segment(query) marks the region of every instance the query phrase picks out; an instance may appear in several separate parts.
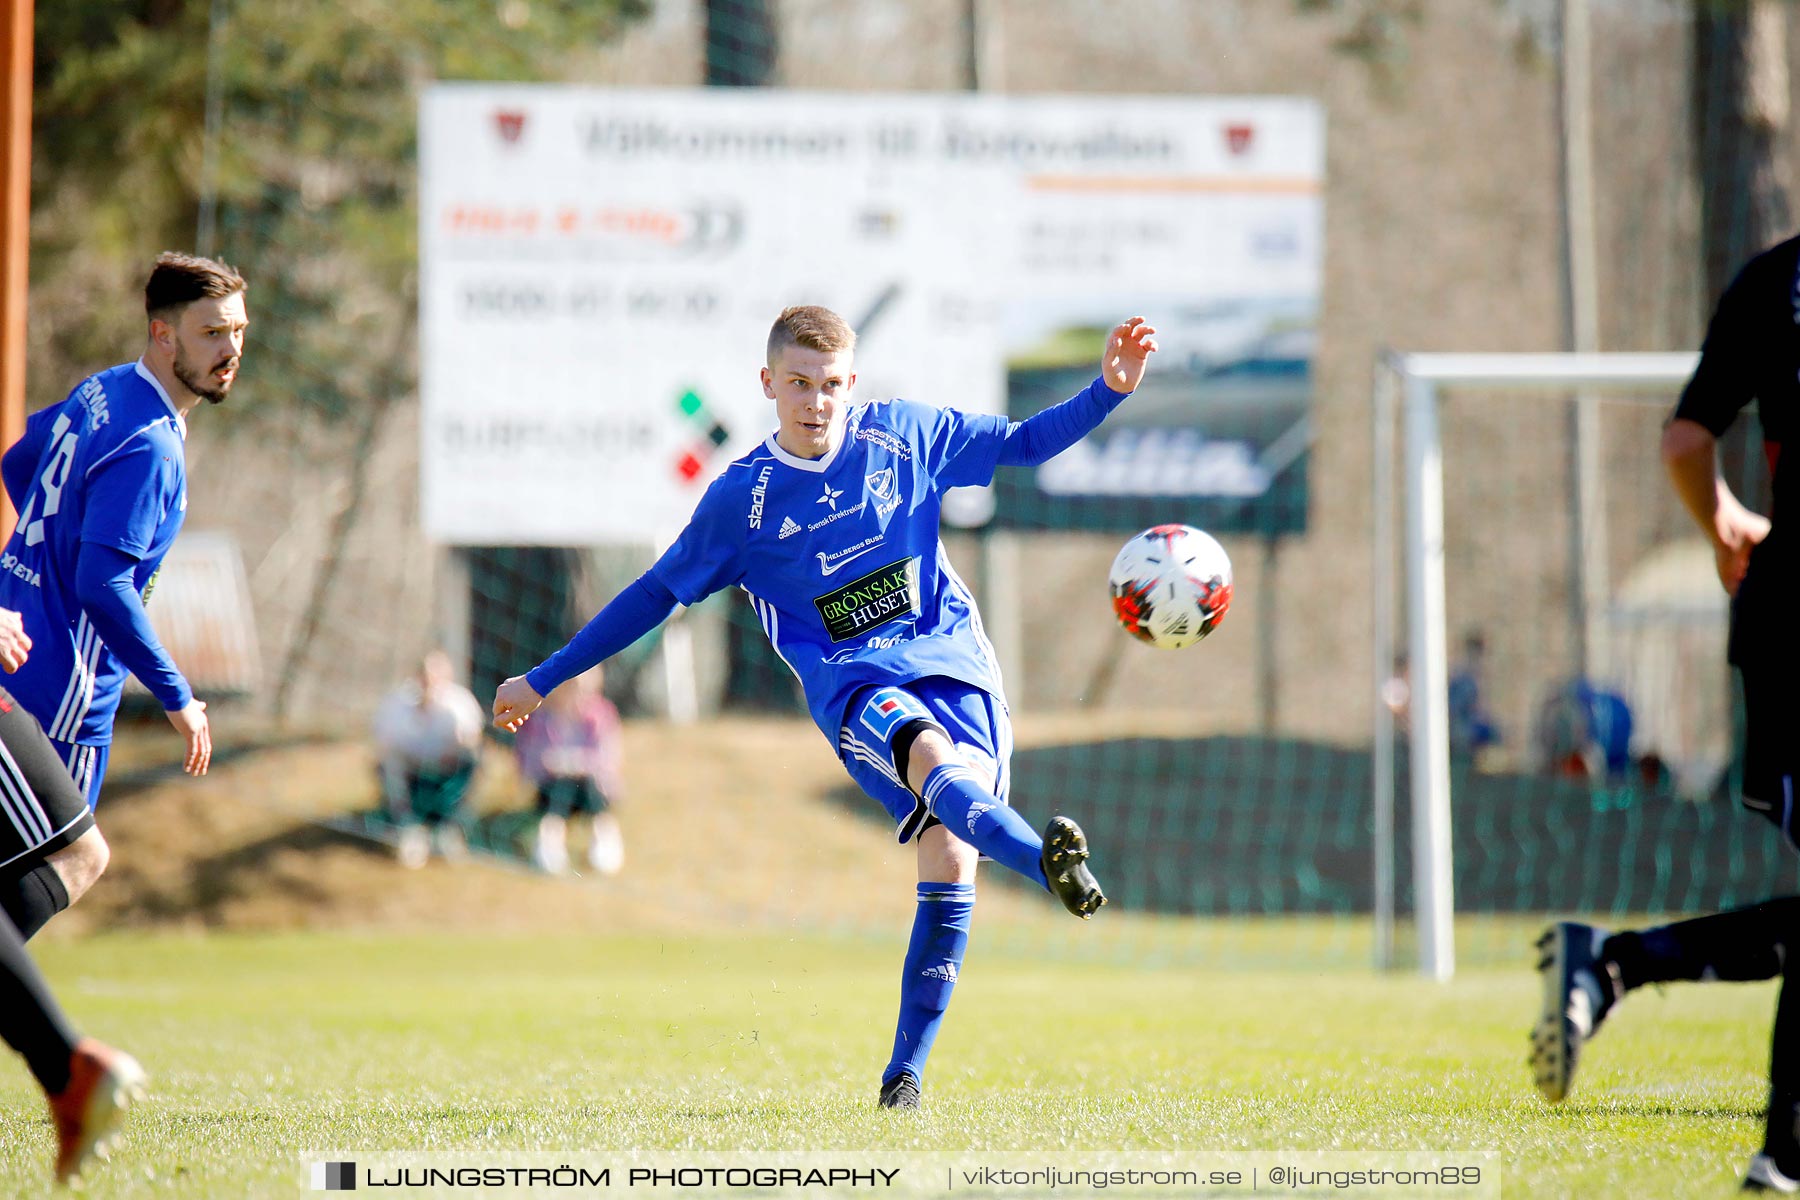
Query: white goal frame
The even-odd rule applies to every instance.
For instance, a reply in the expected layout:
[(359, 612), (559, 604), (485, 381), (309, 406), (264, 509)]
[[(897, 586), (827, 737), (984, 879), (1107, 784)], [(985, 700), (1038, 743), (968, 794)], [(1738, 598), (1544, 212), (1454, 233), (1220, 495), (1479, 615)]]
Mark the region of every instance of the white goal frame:
[[(1449, 981), (1455, 970), (1443, 516), (1443, 465), (1438, 412), (1444, 390), (1468, 386), (1507, 391), (1561, 391), (1578, 394), (1575, 453), (1580, 458), (1577, 527), (1585, 550), (1604, 546), (1603, 515), (1598, 494), (1598, 392), (1684, 384), (1699, 361), (1696, 353), (1384, 354), (1378, 357), (1373, 394), (1373, 687), (1374, 938), (1376, 967), (1386, 969), (1394, 964), (1394, 722), (1381, 697), (1394, 655), (1393, 591), (1387, 579), (1394, 560), (1397, 423), (1403, 426), (1404, 531), (1410, 697), (1409, 718), (1413, 872), (1419, 967), (1431, 979)], [(1591, 593), (1589, 580), (1578, 580), (1583, 596)]]

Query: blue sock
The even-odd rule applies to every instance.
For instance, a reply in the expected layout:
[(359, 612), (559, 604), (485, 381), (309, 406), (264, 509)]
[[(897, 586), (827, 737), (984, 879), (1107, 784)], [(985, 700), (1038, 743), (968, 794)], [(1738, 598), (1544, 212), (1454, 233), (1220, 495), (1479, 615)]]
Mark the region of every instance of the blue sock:
[(882, 1077), (884, 1084), (904, 1071), (922, 1081), (924, 1067), (951, 996), (967, 944), (976, 890), (972, 884), (922, 882), (918, 886), (918, 907), (903, 968), (900, 1009), (892, 1057)]
[(1041, 862), (1043, 843), (1041, 837), (1018, 814), (1000, 802), (968, 767), (959, 763), (944, 763), (931, 770), (924, 781), (922, 795), (930, 812), (956, 836), (972, 844), (979, 852), (1048, 889)]

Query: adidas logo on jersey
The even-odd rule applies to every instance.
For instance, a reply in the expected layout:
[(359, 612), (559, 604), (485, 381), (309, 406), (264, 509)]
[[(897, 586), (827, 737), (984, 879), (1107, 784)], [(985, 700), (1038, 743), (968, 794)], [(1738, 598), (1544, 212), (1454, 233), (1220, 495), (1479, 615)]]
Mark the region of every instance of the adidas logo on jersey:
[(938, 979), (952, 983), (957, 982), (957, 966), (953, 963), (947, 963), (925, 968), (920, 973), (921, 977)]
[(790, 536), (801, 532), (801, 526), (790, 517), (784, 517), (778, 533), (778, 539), (785, 539)]

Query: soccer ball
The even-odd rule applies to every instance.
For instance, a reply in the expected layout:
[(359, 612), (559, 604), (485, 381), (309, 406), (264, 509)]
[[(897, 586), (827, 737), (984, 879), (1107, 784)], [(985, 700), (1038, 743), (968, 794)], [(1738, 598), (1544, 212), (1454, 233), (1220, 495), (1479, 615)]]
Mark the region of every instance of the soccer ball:
[(1212, 536), (1184, 524), (1162, 524), (1146, 530), (1127, 541), (1115, 559), (1109, 575), (1115, 618), (1133, 636), (1157, 648), (1178, 649), (1192, 645), (1207, 636), (1225, 615), (1232, 598), (1232, 567), (1224, 549)]

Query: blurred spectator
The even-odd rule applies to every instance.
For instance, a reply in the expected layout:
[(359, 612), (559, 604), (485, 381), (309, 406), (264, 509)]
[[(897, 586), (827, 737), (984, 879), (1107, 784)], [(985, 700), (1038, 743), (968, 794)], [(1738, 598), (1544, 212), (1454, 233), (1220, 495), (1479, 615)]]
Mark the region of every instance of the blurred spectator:
[(1485, 682), (1486, 639), (1478, 632), (1470, 632), (1464, 637), (1462, 658), (1449, 673), (1448, 688), (1449, 741), (1452, 755), (1479, 759), (1485, 751), (1500, 744), (1501, 738), (1498, 726), (1487, 710), (1481, 693)]
[[(1633, 716), (1628, 702), (1619, 693), (1598, 686), (1585, 679), (1577, 679), (1555, 689), (1540, 708), (1537, 735), (1539, 758), (1551, 774), (1609, 782), (1623, 782), (1633, 766), (1631, 751)], [(1659, 772), (1660, 762), (1649, 769)]]
[(597, 667), (553, 689), (542, 706), (518, 732), (515, 747), (522, 773), (534, 786), (538, 821), (533, 854), (534, 865), (549, 873), (561, 873), (569, 869), (568, 828), (570, 817), (589, 817), (588, 864), (600, 874), (615, 874), (622, 868), (624, 857), (622, 834), (611, 804), (621, 795), (621, 727), (616, 707), (602, 695), (603, 669)]
[(423, 866), (435, 840), (438, 852), (451, 859), (464, 853), (464, 802), (476, 768), (486, 716), (480, 704), (468, 689), (455, 681), (449, 656), (434, 650), (423, 658), (417, 676), (388, 694), (376, 713), (373, 730), (377, 751), (384, 814), (399, 830), (399, 857), (404, 866)]

